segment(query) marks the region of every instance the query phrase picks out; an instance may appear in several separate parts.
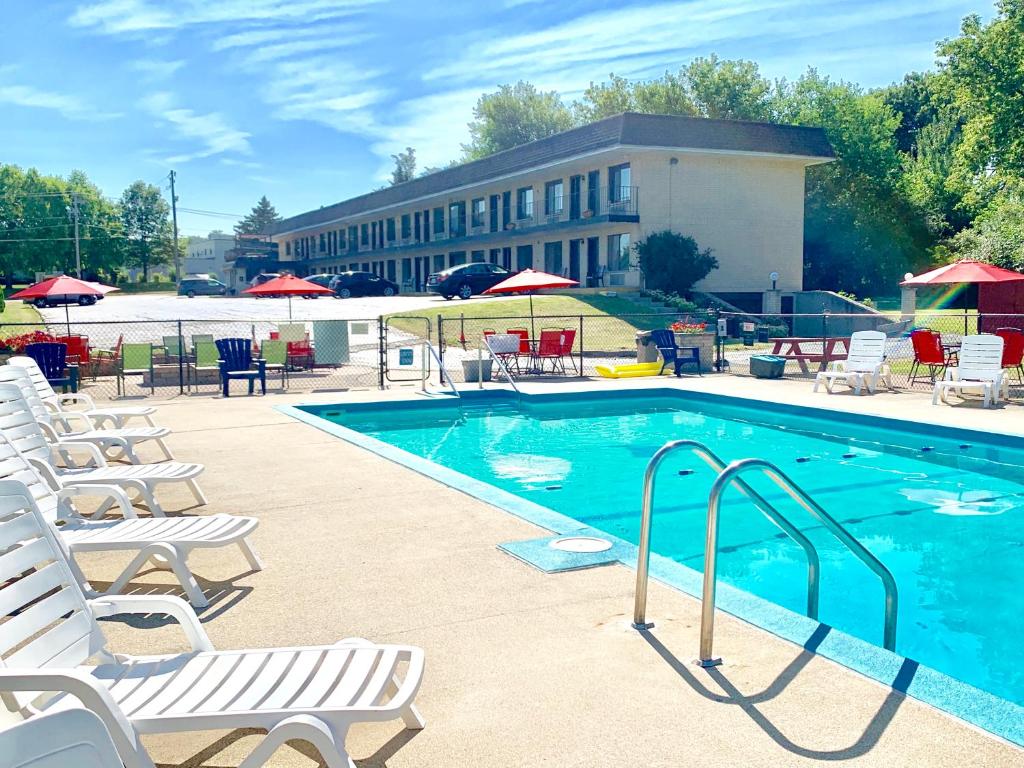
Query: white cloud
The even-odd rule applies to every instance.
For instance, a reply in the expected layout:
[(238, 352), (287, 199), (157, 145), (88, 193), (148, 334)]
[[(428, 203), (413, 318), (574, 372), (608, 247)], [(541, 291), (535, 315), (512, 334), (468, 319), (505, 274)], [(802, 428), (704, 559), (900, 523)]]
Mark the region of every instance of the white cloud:
[(192, 110), (175, 106), (174, 96), (167, 92), (156, 92), (145, 97), (139, 103), (140, 107), (161, 121), (170, 125), (179, 139), (188, 140), (200, 146), (190, 152), (180, 153), (167, 158), (167, 163), (183, 163), (224, 153), (251, 154), (250, 134), (232, 127), (221, 113), (198, 114)]
[(373, 5), (381, 0), (216, 0), (188, 0), (181, 2), (169, 3), (158, 0), (101, 0), (96, 2), (78, 6), (68, 21), (73, 26), (95, 29), (106, 34), (126, 34), (176, 29), (205, 24), (278, 22), (291, 20), (311, 23), (350, 15), (353, 10)]
[(57, 112), (67, 119), (86, 121), (102, 121), (119, 117), (120, 113), (104, 112), (78, 95), (46, 90), (33, 86), (8, 82), (16, 69), (12, 66), (0, 67), (0, 103), (23, 107), (50, 110)]
[(152, 81), (169, 79), (187, 63), (183, 60), (171, 60), (141, 59), (131, 62), (130, 66), (132, 70), (139, 72), (145, 79)]

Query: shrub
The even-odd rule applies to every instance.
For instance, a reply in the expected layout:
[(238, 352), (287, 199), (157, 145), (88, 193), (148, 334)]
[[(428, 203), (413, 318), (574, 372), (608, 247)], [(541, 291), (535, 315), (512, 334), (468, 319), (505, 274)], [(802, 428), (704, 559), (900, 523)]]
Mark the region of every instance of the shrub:
[(639, 266), (645, 277), (645, 281), (649, 288), (679, 294), (683, 294), (691, 290), (694, 284), (708, 275), (719, 264), (709, 248), (701, 251), (693, 238), (668, 230), (650, 234), (633, 246), (638, 256)]
[(669, 293), (659, 290), (647, 290), (643, 293), (656, 301), (666, 305), (681, 312), (695, 312), (700, 309), (695, 303), (681, 297), (674, 293)]

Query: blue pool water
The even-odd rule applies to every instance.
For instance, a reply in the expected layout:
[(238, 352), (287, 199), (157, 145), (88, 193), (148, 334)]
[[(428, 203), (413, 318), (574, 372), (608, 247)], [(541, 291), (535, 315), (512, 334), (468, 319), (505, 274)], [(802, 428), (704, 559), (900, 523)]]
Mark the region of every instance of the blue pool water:
[[(652, 454), (667, 440), (685, 438), (703, 441), (726, 461), (755, 456), (775, 462), (893, 571), (900, 592), (897, 652), (1010, 701), (1024, 705), (1024, 668), (1020, 665), (1024, 595), (1024, 441), (994, 438), (984, 442), (950, 431), (922, 427), (918, 432), (881, 420), (822, 417), (820, 412), (710, 398), (697, 400), (647, 392), (606, 397), (534, 397), (520, 408), (479, 406), (464, 410), (431, 404), (308, 408), (321, 417), (495, 486), (633, 543), (637, 541), (643, 471)], [(734, 491), (728, 491), (722, 508), (719, 569), (723, 581), (798, 612), (806, 606), (806, 563), (802, 551)], [(882, 590), (877, 578), (767, 479), (748, 474), (749, 483), (793, 520), (819, 549), (822, 566), (820, 621), (871, 642), (882, 643)], [(695, 570), (701, 570), (707, 497), (714, 473), (696, 457), (680, 451), (663, 464), (656, 490), (652, 550)]]

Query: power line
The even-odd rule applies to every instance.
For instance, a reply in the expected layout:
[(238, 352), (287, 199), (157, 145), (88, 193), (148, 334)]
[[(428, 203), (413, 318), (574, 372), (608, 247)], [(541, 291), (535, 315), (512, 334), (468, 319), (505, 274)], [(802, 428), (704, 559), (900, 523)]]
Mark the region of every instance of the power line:
[[(62, 237), (60, 238), (29, 238), (7, 239), (0, 239), (0, 243), (40, 242), (72, 242), (76, 239), (73, 237)], [(131, 240), (132, 238), (122, 235), (109, 235), (111, 236), (101, 238), (97, 237), (90, 237), (78, 238), (82, 241), (89, 241), (94, 240), (104, 242), (111, 240)]]
[(183, 207), (178, 207), (180, 211), (194, 214), (212, 216), (216, 216), (234, 218), (244, 218), (246, 214), (229, 213), (187, 208)]

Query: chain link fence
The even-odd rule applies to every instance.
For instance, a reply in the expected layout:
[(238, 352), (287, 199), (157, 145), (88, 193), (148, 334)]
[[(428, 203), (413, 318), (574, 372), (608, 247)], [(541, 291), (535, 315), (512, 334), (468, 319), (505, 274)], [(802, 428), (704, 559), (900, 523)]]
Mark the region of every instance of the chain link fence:
[[(520, 334), (522, 344), (503, 359), (516, 375), (532, 379), (597, 376), (598, 369), (659, 360), (658, 350), (650, 341), (650, 330), (674, 328), (678, 345), (698, 347), (703, 372), (751, 376), (751, 359), (761, 354), (785, 357), (785, 377), (810, 379), (830, 362), (845, 358), (851, 333), (860, 330), (879, 330), (887, 335), (886, 358), (898, 388), (927, 390), (944, 365), (920, 365), (910, 333), (919, 328), (939, 333), (945, 364), (953, 364), (963, 335), (995, 332), (1003, 328), (1024, 329), (1024, 315), (981, 315), (971, 312), (919, 311), (912, 317), (896, 313), (753, 315), (710, 310), (694, 312), (660, 311), (623, 314), (523, 315), (478, 318), (432, 315), (305, 321), (237, 320), (201, 320), (74, 323), (70, 337), (62, 323), (2, 325), (0, 339), (10, 353), (33, 332), (68, 345), (69, 362), (78, 362), (81, 388), (96, 399), (165, 398), (180, 395), (213, 395), (220, 392), (215, 339), (248, 338), (268, 363), (268, 391), (318, 392), (438, 383), (440, 367), (446, 380), (462, 383), (477, 381), (482, 366), (485, 379), (502, 377), (491, 365), (483, 340), (490, 334)], [(1014, 361), (1006, 361), (1012, 386), (1024, 386)]]

